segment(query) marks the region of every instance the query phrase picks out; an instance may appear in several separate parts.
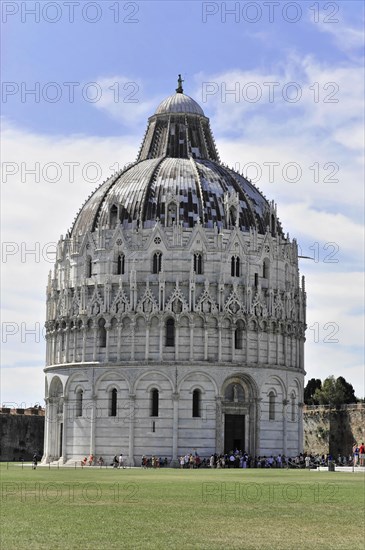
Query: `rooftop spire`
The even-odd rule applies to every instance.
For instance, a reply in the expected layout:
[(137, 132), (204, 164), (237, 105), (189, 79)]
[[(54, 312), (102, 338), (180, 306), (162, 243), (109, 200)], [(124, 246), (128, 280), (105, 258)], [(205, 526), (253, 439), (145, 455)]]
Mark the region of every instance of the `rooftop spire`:
[(178, 77), (178, 88), (176, 89), (176, 93), (183, 93), (183, 89), (182, 84), (184, 81), (181, 77), (181, 74), (179, 74)]

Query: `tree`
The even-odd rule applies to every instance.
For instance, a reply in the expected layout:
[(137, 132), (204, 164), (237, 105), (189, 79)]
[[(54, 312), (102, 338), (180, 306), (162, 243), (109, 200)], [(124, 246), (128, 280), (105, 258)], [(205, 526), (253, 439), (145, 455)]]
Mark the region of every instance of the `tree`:
[(358, 401), (355, 395), (355, 391), (352, 385), (352, 384), (349, 383), (341, 376), (337, 378), (337, 382), (342, 384), (344, 391), (345, 394), (344, 401), (345, 404), (355, 403)]
[(344, 404), (353, 403), (357, 402), (352, 385), (347, 382), (343, 377), (338, 377), (336, 380), (334, 376), (328, 376), (323, 383), (322, 388), (316, 388), (313, 398), (315, 400), (320, 404), (324, 404), (332, 406), (338, 406)]
[(304, 403), (308, 405), (317, 404), (319, 403), (315, 401), (313, 397), (316, 390), (317, 389), (321, 389), (322, 385), (322, 383), (320, 379), (311, 378), (308, 382), (304, 390)]

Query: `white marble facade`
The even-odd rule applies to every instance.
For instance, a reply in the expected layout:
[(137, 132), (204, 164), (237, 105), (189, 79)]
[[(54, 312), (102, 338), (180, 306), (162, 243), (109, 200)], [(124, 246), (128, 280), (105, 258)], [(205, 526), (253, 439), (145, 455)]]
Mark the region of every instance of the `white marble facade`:
[[(220, 163), (207, 119), (194, 101), (179, 91), (151, 118), (137, 162), (103, 183), (82, 208), (70, 232), (59, 241), (55, 268), (48, 281), (47, 294), (46, 420), (44, 460), (74, 461), (91, 454), (109, 459), (122, 451), (130, 463), (138, 463), (142, 455), (158, 455), (172, 460), (194, 449), (202, 456), (238, 447), (254, 455), (297, 454), (303, 447), (302, 409), (304, 373), (305, 312), (306, 304), (304, 281), (299, 279), (297, 243), (284, 235), (276, 215), (276, 207), (265, 199), (249, 182)], [(185, 128), (185, 152), (175, 146), (175, 134)]]

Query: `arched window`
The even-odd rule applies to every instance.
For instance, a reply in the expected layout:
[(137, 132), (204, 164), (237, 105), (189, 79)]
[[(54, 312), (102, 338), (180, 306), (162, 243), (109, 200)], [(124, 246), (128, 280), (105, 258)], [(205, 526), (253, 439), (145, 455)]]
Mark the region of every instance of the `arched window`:
[(152, 270), (154, 274), (161, 272), (162, 262), (162, 255), (160, 252), (156, 252), (153, 256), (153, 263)]
[(76, 417), (80, 417), (82, 416), (83, 402), (83, 390), (81, 389), (79, 389), (76, 394)]
[(165, 343), (166, 347), (174, 347), (175, 345), (175, 323), (173, 319), (169, 318), (166, 322), (166, 334)]
[(235, 349), (242, 349), (243, 347), (242, 343), (243, 341), (243, 325), (242, 321), (238, 321), (236, 325), (235, 334)]
[(192, 416), (195, 417), (200, 417), (201, 415), (201, 392), (199, 389), (195, 389), (193, 392), (192, 405)]
[(292, 393), (291, 398), (291, 421), (294, 422), (296, 418), (296, 400), (295, 395), (296, 394)]
[(101, 348), (105, 348), (106, 346), (106, 336), (105, 319), (99, 319), (98, 325), (99, 329), (99, 345)]
[(231, 276), (235, 277), (239, 277), (240, 275), (240, 258), (237, 256), (232, 256), (231, 259)]
[(86, 259), (85, 268), (85, 274), (86, 278), (90, 278), (92, 275), (92, 259), (90, 255), (88, 255)]
[(275, 396), (274, 392), (271, 391), (269, 394), (269, 420), (275, 420)]
[(197, 274), (202, 274), (203, 272), (203, 267), (202, 254), (198, 253), (197, 253), (195, 254), (194, 255), (194, 272)]
[(110, 210), (110, 228), (113, 229), (116, 227), (118, 219), (118, 209), (116, 205), (113, 205)]
[(266, 257), (263, 262), (263, 266), (262, 277), (266, 279), (269, 279), (269, 261)]
[(113, 417), (117, 416), (117, 390), (118, 389), (114, 388), (109, 392), (109, 416), (113, 416)]
[(151, 390), (150, 401), (150, 416), (155, 417), (159, 416), (159, 393), (158, 389), (153, 389)]
[(117, 260), (117, 274), (119, 275), (123, 275), (125, 272), (125, 258), (124, 254), (119, 254)]

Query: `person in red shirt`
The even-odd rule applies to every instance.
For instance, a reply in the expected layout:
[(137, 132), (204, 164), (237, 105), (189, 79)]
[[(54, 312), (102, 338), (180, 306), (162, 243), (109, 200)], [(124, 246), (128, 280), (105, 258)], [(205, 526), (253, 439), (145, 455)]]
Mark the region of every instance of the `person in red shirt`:
[(359, 454), (360, 466), (364, 466), (365, 464), (365, 449), (364, 442), (362, 442), (359, 448)]

